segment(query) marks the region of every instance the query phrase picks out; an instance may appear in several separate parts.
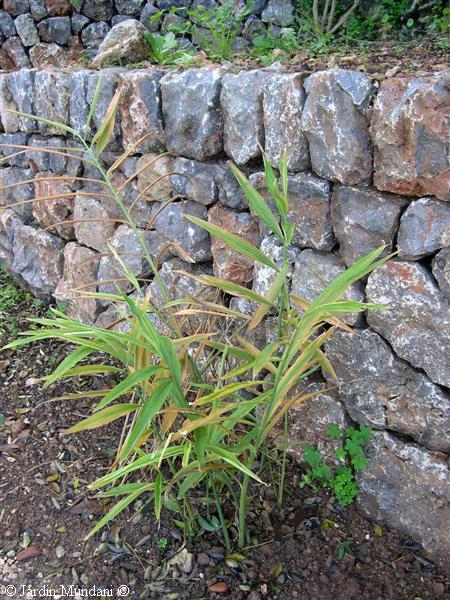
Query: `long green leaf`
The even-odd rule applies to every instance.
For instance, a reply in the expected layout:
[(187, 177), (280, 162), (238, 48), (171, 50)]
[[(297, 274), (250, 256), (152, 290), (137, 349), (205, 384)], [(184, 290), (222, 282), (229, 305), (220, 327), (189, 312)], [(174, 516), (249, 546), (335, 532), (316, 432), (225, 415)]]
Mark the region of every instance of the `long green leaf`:
[(160, 367), (156, 366), (138, 370), (128, 376), (111, 390), (94, 409), (96, 410), (100, 410), (121, 396), (127, 391), (140, 385), (145, 381), (147, 381), (159, 371), (160, 371)]
[(99, 520), (86, 537), (85, 540), (90, 538), (98, 531), (117, 516), (119, 514), (135, 500), (146, 491), (150, 489), (148, 483), (143, 483), (140, 487), (118, 502), (111, 509), (103, 518)]
[(230, 165), (230, 169), (237, 180), (251, 208), (258, 217), (266, 224), (270, 231), (283, 241), (283, 234), (277, 220), (262, 195), (253, 187), (245, 176), (232, 162)]
[(256, 247), (245, 240), (217, 226), (191, 215), (185, 215), (185, 218), (195, 224), (209, 232), (210, 234), (219, 238), (232, 248), (241, 254), (251, 259), (267, 266), (271, 267), (277, 271), (279, 270), (276, 264)]
[(101, 411), (97, 412), (68, 429), (63, 433), (70, 434), (86, 430), (94, 429), (110, 423), (138, 409), (138, 404), (118, 404), (108, 407)]

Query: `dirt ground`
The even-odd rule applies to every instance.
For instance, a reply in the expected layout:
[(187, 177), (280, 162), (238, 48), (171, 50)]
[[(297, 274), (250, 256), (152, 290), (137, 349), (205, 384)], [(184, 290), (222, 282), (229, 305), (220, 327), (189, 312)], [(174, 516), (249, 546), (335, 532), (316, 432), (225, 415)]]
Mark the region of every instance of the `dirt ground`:
[[(186, 546), (179, 532), (167, 519), (157, 525), (150, 510), (135, 511), (136, 504), (110, 526), (85, 543), (85, 537), (95, 522), (107, 510), (104, 501), (95, 498), (87, 491), (87, 484), (107, 472), (120, 432), (119, 428), (108, 427), (69, 437), (62, 431), (90, 412), (89, 400), (52, 402), (52, 398), (83, 389), (85, 382), (80, 380), (44, 389), (34, 379), (50, 372), (64, 358), (64, 347), (47, 343), (0, 353), (0, 585), (6, 597), (36, 597), (37, 593), (63, 597), (78, 589), (110, 597), (144, 598), (169, 600), (222, 598), (327, 600), (392, 599), (419, 600), (450, 599), (449, 581), (422, 554), (419, 546), (363, 516), (353, 507), (342, 509), (333, 504), (325, 492), (316, 496), (307, 488), (300, 488), (301, 470), (292, 464), (288, 472), (288, 490), (282, 511), (277, 510), (270, 489), (256, 490), (250, 518), (252, 546), (228, 557), (218, 534), (209, 533)], [(19, 305), (15, 314), (3, 319), (1, 346), (26, 325), (22, 318), (30, 309)]]

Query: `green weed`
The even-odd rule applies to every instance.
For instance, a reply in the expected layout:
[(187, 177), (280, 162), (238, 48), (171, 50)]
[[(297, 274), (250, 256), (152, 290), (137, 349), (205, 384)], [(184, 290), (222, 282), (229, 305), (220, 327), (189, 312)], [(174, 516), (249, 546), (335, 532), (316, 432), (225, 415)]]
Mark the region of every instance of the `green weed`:
[(345, 506), (351, 503), (357, 495), (357, 488), (355, 476), (356, 472), (364, 469), (368, 465), (368, 460), (364, 454), (364, 446), (372, 439), (372, 432), (371, 428), (361, 424), (358, 429), (351, 427), (344, 431), (337, 425), (333, 424), (328, 427), (327, 434), (330, 439), (341, 440), (341, 445), (335, 452), (336, 458), (343, 464), (335, 467), (328, 464), (324, 461), (319, 450), (313, 446), (307, 446), (304, 450), (304, 459), (310, 467), (304, 476), (303, 484), (308, 484), (317, 488), (322, 487), (331, 489), (340, 505)]

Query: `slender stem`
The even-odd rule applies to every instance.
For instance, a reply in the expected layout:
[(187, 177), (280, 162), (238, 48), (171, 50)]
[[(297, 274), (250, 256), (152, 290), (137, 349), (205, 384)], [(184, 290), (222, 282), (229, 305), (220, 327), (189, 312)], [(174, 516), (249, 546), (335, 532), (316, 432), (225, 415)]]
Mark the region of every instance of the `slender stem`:
[(217, 510), (222, 530), (227, 551), (231, 551), (231, 545), (229, 535), (224, 516), (219, 496), (217, 490), (216, 484), (213, 477), (210, 477)]
[(287, 447), (288, 425), (288, 413), (286, 412), (284, 416), (284, 432), (283, 447), (282, 464), (279, 483), (277, 503), (279, 508), (281, 508), (283, 499), (285, 478), (286, 469)]

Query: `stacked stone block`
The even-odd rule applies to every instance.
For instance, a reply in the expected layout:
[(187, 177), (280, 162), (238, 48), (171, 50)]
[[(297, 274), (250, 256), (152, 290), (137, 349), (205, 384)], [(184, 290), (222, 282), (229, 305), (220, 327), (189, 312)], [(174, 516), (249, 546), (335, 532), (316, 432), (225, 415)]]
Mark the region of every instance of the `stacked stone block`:
[[(103, 158), (108, 168), (125, 149), (130, 155), (113, 174), (116, 185), (123, 185), (135, 170), (141, 172), (123, 195), (163, 280), (176, 290), (194, 290), (193, 282), (178, 272), (213, 273), (265, 294), (275, 273), (236, 254), (184, 218), (187, 213), (215, 223), (256, 245), (276, 262), (281, 254), (276, 240), (250, 211), (226, 161), (236, 162), (269, 203), (262, 173), (262, 148), (275, 168), (285, 147), (289, 169), (289, 218), (296, 228), (289, 254), (292, 291), (311, 301), (330, 280), (363, 255), (383, 244), (398, 256), (349, 290), (349, 298), (390, 305), (390, 311), (371, 311), (366, 316), (344, 315), (343, 320), (354, 328), (354, 333), (338, 332), (325, 346), (339, 379), (338, 387), (294, 413), (291, 435), (315, 442), (330, 420), (364, 422), (377, 430), (370, 451), (373, 461), (361, 475), (359, 503), (365, 511), (419, 541), (432, 559), (445, 564), (450, 530), (448, 453), (450, 449), (449, 253), (450, 249), (449, 72), (418, 80), (386, 80), (378, 90), (363, 74), (334, 68), (305, 77), (269, 69), (236, 73), (222, 69), (193, 69), (179, 73), (150, 69), (131, 71), (116, 68), (103, 71), (104, 85), (87, 138), (96, 132), (117, 89), (122, 91), (115, 130)], [(0, 180), (7, 186), (0, 199), (0, 260), (39, 296), (68, 300), (69, 314), (104, 327), (120, 319), (116, 307), (75, 295), (72, 288), (114, 291), (112, 280), (121, 270), (109, 247), (120, 253), (133, 273), (157, 296), (156, 287), (132, 231), (98, 179), (98, 174), (74, 148), (69, 157), (57, 154), (59, 148), (76, 144), (65, 131), (18, 115), (14, 110), (64, 122), (81, 131), (90, 109), (100, 73), (87, 70), (24, 70), (0, 75), (0, 113), (2, 153)], [(271, 335), (269, 320), (259, 332), (258, 344)], [(47, 180), (53, 174), (69, 176), (56, 184)], [(49, 193), (56, 198), (46, 205), (38, 198)], [(42, 154), (42, 146), (53, 148), (55, 154)], [(135, 146), (146, 133), (158, 132)], [(232, 306), (252, 310), (236, 300)], [(81, 175), (94, 180), (81, 184)]]

